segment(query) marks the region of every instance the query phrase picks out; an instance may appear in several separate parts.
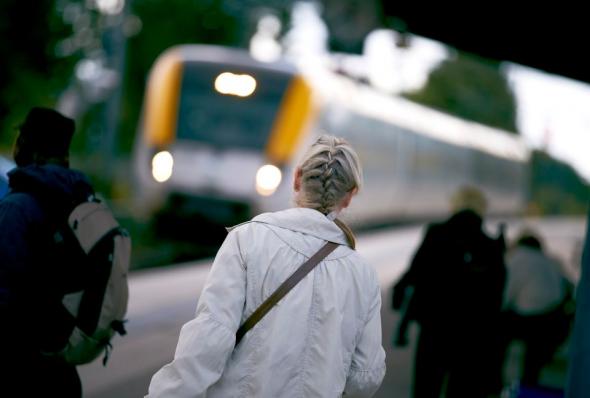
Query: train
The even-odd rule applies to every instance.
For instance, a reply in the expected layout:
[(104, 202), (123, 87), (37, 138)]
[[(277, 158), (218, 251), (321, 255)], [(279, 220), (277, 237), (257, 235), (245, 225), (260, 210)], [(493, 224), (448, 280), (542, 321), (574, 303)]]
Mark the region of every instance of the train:
[(465, 185), (477, 186), (486, 196), (490, 214), (521, 214), (527, 207), (530, 150), (519, 136), (444, 113), (378, 90), (366, 83), (328, 67), (310, 66), (286, 60), (263, 62), (253, 59), (245, 49), (209, 45), (187, 44), (172, 47), (161, 54), (154, 64), (148, 77), (133, 157), (138, 213), (151, 218), (163, 213), (184, 220), (195, 217), (220, 225), (233, 225), (260, 213), (278, 210), (293, 206), (292, 176), (298, 160), (319, 134), (331, 134), (347, 139), (357, 151), (363, 166), (364, 186), (342, 217), (353, 226), (358, 226), (441, 217), (449, 213), (449, 200), (455, 191)]

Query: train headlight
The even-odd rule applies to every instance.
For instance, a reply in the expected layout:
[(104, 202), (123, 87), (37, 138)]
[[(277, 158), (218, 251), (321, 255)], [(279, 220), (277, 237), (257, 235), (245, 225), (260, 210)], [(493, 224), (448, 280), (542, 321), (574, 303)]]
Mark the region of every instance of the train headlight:
[(228, 72), (223, 72), (216, 77), (214, 84), (215, 90), (222, 94), (229, 95), (233, 95), (241, 97), (248, 97), (255, 91), (257, 83), (253, 76), (246, 74), (236, 74)]
[(152, 174), (154, 179), (158, 182), (165, 182), (171, 177), (173, 169), (173, 163), (174, 163), (172, 155), (167, 151), (163, 151), (157, 153), (152, 159)]
[(268, 196), (273, 194), (281, 182), (282, 176), (280, 169), (273, 165), (268, 164), (259, 168), (256, 175), (256, 189), (259, 194), (264, 196)]

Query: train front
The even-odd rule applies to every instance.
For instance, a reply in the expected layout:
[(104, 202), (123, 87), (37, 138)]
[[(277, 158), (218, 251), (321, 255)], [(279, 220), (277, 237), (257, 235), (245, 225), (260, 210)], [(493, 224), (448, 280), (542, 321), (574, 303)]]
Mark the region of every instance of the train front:
[(138, 180), (137, 203), (150, 217), (164, 215), (184, 219), (197, 217), (221, 225), (229, 225), (246, 220), (261, 209), (261, 203), (274, 203), (274, 207), (279, 208), (287, 204), (286, 194), (289, 177), (284, 175), (300, 125), (299, 116), (285, 113), (286, 102), (298, 109), (306, 108), (293, 103), (293, 97), (299, 97), (294, 70), (286, 65), (257, 63), (241, 50), (206, 46), (182, 46), (167, 51), (156, 62), (149, 79), (143, 111), (142, 126), (136, 149), (135, 167)]

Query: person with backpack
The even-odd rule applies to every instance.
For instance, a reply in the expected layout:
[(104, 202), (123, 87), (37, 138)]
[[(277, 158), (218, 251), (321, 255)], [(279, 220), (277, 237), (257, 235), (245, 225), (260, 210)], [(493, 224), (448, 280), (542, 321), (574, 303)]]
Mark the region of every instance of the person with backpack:
[(392, 308), (396, 310), (405, 309), (394, 341), (402, 347), (405, 343), (405, 328), (410, 320), (417, 321), (420, 327), (415, 356), (413, 383), (413, 398), (438, 398), (444, 389), (446, 398), (485, 398), (496, 392), (491, 366), (497, 362), (495, 348), (499, 346), (498, 331), (505, 277), (504, 253), (505, 245), (502, 233), (497, 239), (489, 237), (482, 229), (483, 217), (486, 207), (485, 197), (476, 187), (467, 186), (460, 189), (453, 198), (453, 213), (446, 221), (428, 225), (424, 238), (414, 256), (408, 270), (393, 287)]
[[(84, 323), (97, 324), (98, 316), (86, 316), (84, 322), (74, 317), (68, 309), (65, 298), (84, 291), (90, 282), (98, 279), (107, 280), (111, 271), (98, 271), (89, 263), (87, 255), (71, 234), (66, 233), (64, 228), (72, 210), (94, 196), (94, 191), (85, 174), (69, 168), (69, 148), (75, 128), (73, 120), (52, 109), (39, 107), (33, 107), (20, 127), (13, 151), (16, 167), (9, 172), (9, 193), (0, 202), (0, 353), (0, 395), (8, 397), (33, 396), (82, 397), (82, 389), (75, 363), (70, 360), (72, 335), (84, 336), (78, 328), (86, 329)], [(100, 308), (103, 301), (84, 299), (76, 304), (76, 310), (84, 311), (88, 308)], [(97, 297), (103, 298), (104, 287), (93, 293)], [(126, 279), (123, 290), (126, 305)]]
[[(385, 353), (382, 346), (380, 313), (381, 295), (376, 271), (364, 262), (355, 250), (353, 233), (336, 217), (341, 210), (347, 207), (361, 185), (361, 166), (355, 151), (345, 140), (323, 134), (307, 151), (295, 172), (294, 185), (296, 207), (276, 212), (262, 214), (245, 223), (232, 228), (218, 252), (197, 305), (196, 317), (182, 327), (173, 361), (162, 368), (152, 377), (147, 397), (191, 397), (255, 397), (259, 398), (292, 397), (335, 397), (339, 396), (370, 397), (376, 392), (385, 374)], [(272, 300), (285, 286), (290, 286), (279, 302)], [(302, 278), (290, 279), (301, 274)]]

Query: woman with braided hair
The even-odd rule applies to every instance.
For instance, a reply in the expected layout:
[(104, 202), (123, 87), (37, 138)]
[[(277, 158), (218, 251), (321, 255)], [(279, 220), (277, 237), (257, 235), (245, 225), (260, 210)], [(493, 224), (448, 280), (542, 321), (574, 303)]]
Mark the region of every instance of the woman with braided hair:
[[(147, 397), (337, 397), (341, 396), (370, 397), (375, 393), (385, 375), (385, 354), (382, 346), (380, 313), (381, 295), (375, 271), (363, 261), (354, 249), (354, 238), (350, 230), (335, 217), (348, 206), (362, 184), (361, 164), (353, 148), (344, 140), (324, 134), (310, 147), (296, 169), (294, 177), (294, 200), (296, 207), (272, 213), (264, 213), (247, 222), (232, 228), (216, 256), (205, 286), (200, 297), (195, 318), (183, 326), (173, 362), (166, 365), (153, 376)], [(236, 343), (236, 332), (249, 316), (292, 274), (328, 242), (336, 243), (336, 248), (322, 260)]]
[(336, 218), (337, 214), (349, 205), (352, 198), (358, 191), (362, 183), (362, 173), (359, 159), (352, 147), (345, 141), (334, 136), (322, 135), (310, 148), (300, 165), (296, 170), (294, 182), (294, 189), (296, 193), (295, 202), (298, 207), (314, 209), (322, 213), (335, 222), (343, 231), (349, 241), (350, 246), (354, 249), (355, 245), (354, 237), (351, 230), (341, 221)]

